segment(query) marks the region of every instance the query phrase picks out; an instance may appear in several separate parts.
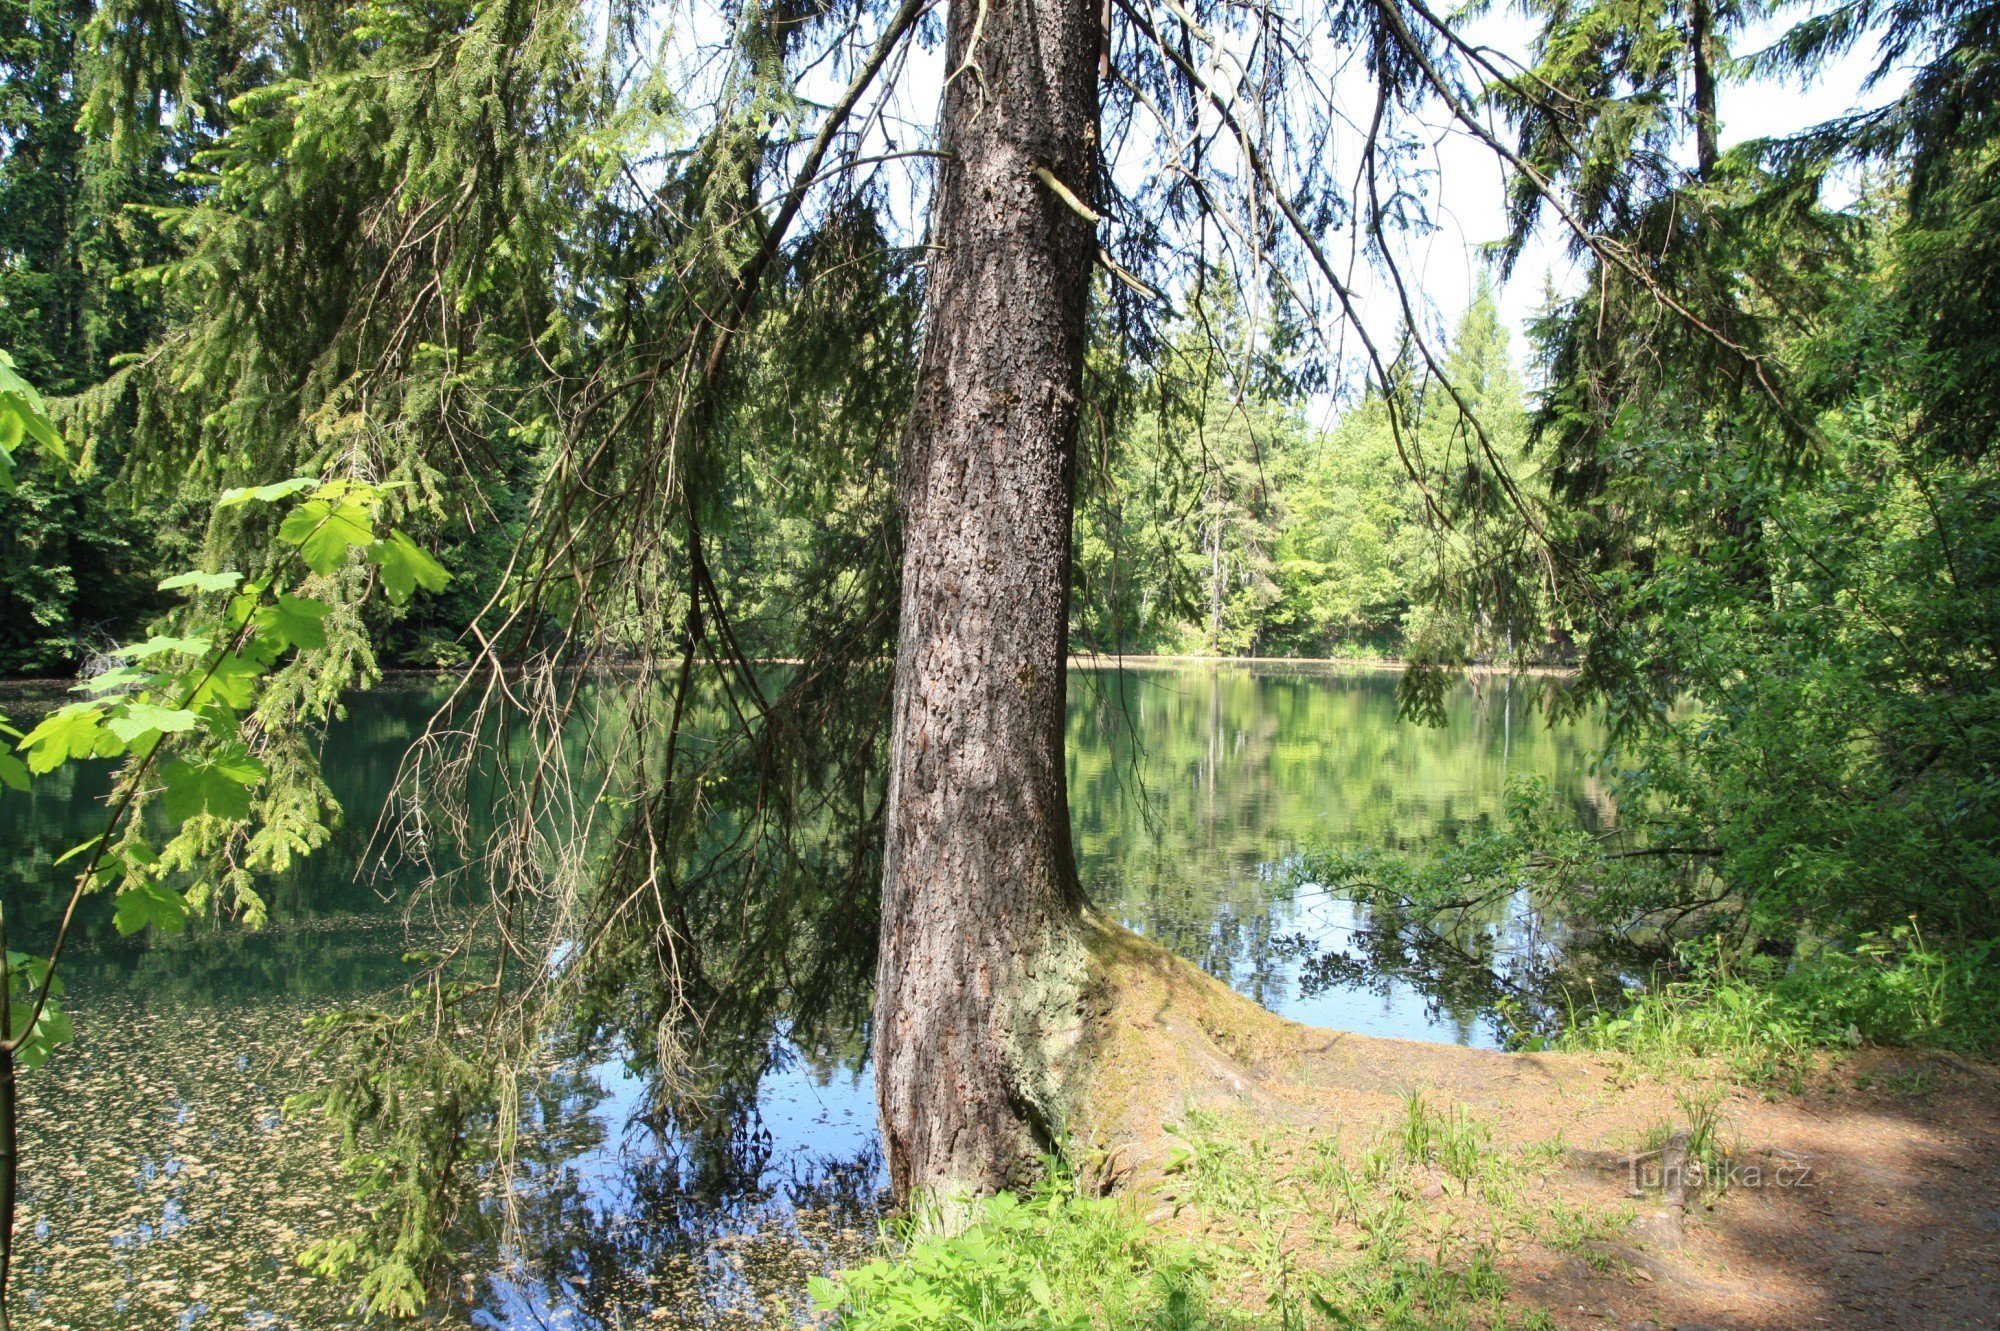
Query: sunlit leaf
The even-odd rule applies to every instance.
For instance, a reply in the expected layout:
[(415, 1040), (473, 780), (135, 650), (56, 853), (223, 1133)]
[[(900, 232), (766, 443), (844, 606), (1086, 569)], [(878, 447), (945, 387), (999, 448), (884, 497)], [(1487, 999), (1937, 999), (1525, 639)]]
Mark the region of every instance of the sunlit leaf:
[(190, 909), (180, 894), (160, 883), (143, 878), (129, 886), (115, 897), (114, 925), (121, 934), (131, 935), (152, 927), (168, 934), (177, 934), (183, 929)]
[(51, 1000), (42, 1010), (31, 1032), (27, 1028), (33, 1012), (31, 1003), (14, 1008), (12, 1017), (14, 1038), (19, 1041), (15, 1059), (21, 1066), (31, 1069), (41, 1066), (53, 1049), (72, 1040), (75, 1036), (70, 1015)]
[(74, 845), (51, 861), (53, 866), (60, 866), (76, 858), (92, 851), (101, 844), (104, 838), (101, 834)]
[(371, 518), (364, 508), (349, 502), (332, 503), (316, 499), (300, 505), (287, 515), (279, 530), (280, 539), (298, 547), (305, 562), (315, 573), (326, 574), (338, 567), (352, 548), (369, 546), (375, 539)]
[(209, 572), (191, 571), (164, 579), (158, 585), (160, 590), (175, 590), (190, 588), (204, 592), (226, 591), (232, 589), (242, 581), (243, 575), (236, 571)]
[(13, 359), (4, 351), (0, 351), (0, 492), (11, 492), (15, 489), (13, 453), (23, 438), (30, 438), (51, 455), (66, 461), (67, 454), (38, 392), (15, 371)]
[(109, 729), (128, 744), (136, 742), (141, 736), (151, 733), (181, 733), (193, 728), (200, 722), (196, 712), (143, 702), (129, 702), (119, 708), (106, 723)]
[(258, 613), (259, 628), (272, 634), (282, 643), (308, 650), (323, 648), (326, 644), (325, 628), (321, 622), (331, 611), (331, 607), (319, 600), (280, 593), (275, 605), (262, 608)]
[(217, 501), (217, 508), (231, 507), (250, 502), (275, 502), (307, 489), (317, 483), (314, 478), (296, 477), (282, 481), (254, 487), (237, 487), (225, 490)]
[(264, 670), (260, 663), (241, 654), (230, 652), (217, 657), (205, 679), (200, 681), (191, 697), (190, 706), (198, 711), (207, 708), (211, 702), (218, 702), (236, 711), (241, 711), (251, 706), (256, 681)]
[(203, 655), (211, 648), (210, 640), (204, 636), (176, 637), (155, 635), (145, 642), (121, 648), (119, 654), (128, 661), (143, 661), (167, 652), (191, 655)]
[(9, 981), (19, 981), (15, 985), (15, 993), (37, 989), (48, 980), (50, 994), (60, 996), (64, 991), (64, 985), (59, 976), (50, 981), (47, 957), (10, 950), (6, 954), (7, 977)]
[(92, 676), (71, 687), (72, 692), (100, 695), (133, 687), (156, 683), (164, 677), (156, 673), (130, 666), (119, 666)]
[(163, 765), (160, 775), (166, 787), (161, 805), (168, 818), (178, 822), (202, 813), (235, 820), (248, 816), (250, 799), (249, 789), (267, 776), (266, 767), (239, 744), (231, 743), (201, 758), (176, 758)]
[(384, 589), (399, 604), (407, 601), (419, 585), (434, 592), (443, 590), (450, 578), (448, 571), (435, 559), (398, 529), (368, 550), (368, 560), (380, 567)]
[(104, 729), (105, 708), (97, 705), (74, 703), (52, 712), (22, 739), (18, 747), (27, 754), (27, 764), (32, 773), (42, 774), (52, 771), (66, 761), (97, 756), (111, 756), (121, 749), (116, 738)]

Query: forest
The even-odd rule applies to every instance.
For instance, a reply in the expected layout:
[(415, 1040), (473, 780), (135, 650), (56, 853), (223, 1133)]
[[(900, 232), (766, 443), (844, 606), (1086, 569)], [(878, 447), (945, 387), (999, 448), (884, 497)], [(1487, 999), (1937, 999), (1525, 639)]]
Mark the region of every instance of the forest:
[[(1420, 494), (1401, 471), (1395, 434), (1380, 403), (1368, 399), (1338, 413), (1328, 429), (1311, 425), (1308, 404), (1275, 377), (1242, 396), (1219, 377), (1202, 331), (1190, 325), (1155, 380), (1131, 385), (1136, 404), (1104, 450), (1077, 519), (1075, 650), (1110, 654), (1393, 659), (1428, 626), (1431, 539)], [(0, 497), (13, 519), (3, 669), (14, 678), (71, 678), (170, 607), (154, 588), (184, 560), (190, 533), (171, 534), (110, 489), (117, 465), (110, 458), (93, 462), (87, 483), (68, 468), (26, 461), (16, 490)], [(441, 532), (455, 587), (381, 619), (370, 638), (383, 669), (446, 669), (471, 659), (461, 640), (478, 607), (503, 577), (509, 530), (498, 516), (523, 510), (537, 477), (533, 458), (504, 466), (490, 496), (495, 531), (473, 523)], [(1443, 345), (1452, 379), (1488, 406), (1482, 419), (1500, 455), (1532, 486), (1535, 471), (1526, 454), (1526, 404), (1491, 290), (1484, 286)], [(1560, 637), (1513, 645), (1490, 635), (1462, 643), (1468, 660), (1552, 665), (1570, 663), (1575, 653)], [(1404, 408), (1422, 440), (1440, 453), (1449, 447), (1446, 414), (1413, 402)], [(764, 546), (793, 536), (771, 513), (752, 508), (742, 539)], [(1218, 273), (1217, 317), (1244, 317), (1223, 275)], [(90, 373), (48, 369), (39, 383), (89, 383)]]
[(2000, 4), (1970, 0), (1534, 0), (1440, 12), (1420, 0), (304, 0), (0, 0), (0, 1325), (1057, 1327), (1982, 1326), (1996, 1314), (2000, 1000)]

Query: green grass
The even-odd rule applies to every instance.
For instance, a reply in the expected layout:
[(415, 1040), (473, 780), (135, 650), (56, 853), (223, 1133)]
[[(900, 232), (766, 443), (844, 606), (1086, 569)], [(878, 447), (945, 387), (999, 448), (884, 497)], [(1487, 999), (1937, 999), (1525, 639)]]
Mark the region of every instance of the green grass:
[(1481, 1174), (1490, 1136), (1489, 1130), (1466, 1113), (1462, 1106), (1453, 1105), (1440, 1110), (1431, 1106), (1421, 1088), (1404, 1094), (1405, 1114), (1401, 1141), (1404, 1161), (1417, 1166), (1435, 1165), (1464, 1188)]
[[(1301, 1139), (1277, 1129), (1192, 1111), (1177, 1125), (1161, 1195), (1187, 1214), (1186, 1235), (1148, 1227), (1126, 1202), (1080, 1196), (1060, 1175), (1027, 1197), (987, 1200), (971, 1228), (950, 1238), (904, 1228), (886, 1236), (884, 1258), (813, 1285), (819, 1314), (848, 1331), (1029, 1328), (1176, 1329), (1366, 1327), (1374, 1331), (1438, 1331), (1547, 1325), (1544, 1318), (1511, 1310), (1497, 1260), (1504, 1244), (1533, 1240), (1604, 1264), (1604, 1240), (1630, 1219), (1629, 1209), (1601, 1214), (1565, 1204), (1536, 1185), (1565, 1158), (1561, 1140), (1496, 1151), (1487, 1125), (1420, 1089), (1405, 1094), (1400, 1113), (1367, 1140)], [(1936, 951), (1913, 926), (1845, 952), (1822, 951), (1782, 970), (1733, 971), (1710, 956), (1695, 959), (1690, 973), (1612, 1010), (1593, 1008), (1570, 1023), (1568, 1048), (1618, 1051), (1665, 1077), (1681, 1077), (1690, 1058), (1715, 1057), (1758, 1082), (1801, 1081), (1815, 1050), (1866, 1041), (1982, 1049), (1993, 1046), (2000, 1021), (2000, 983), (1988, 954)], [(1711, 1200), (1730, 1178), (1721, 1091), (1681, 1092), (1674, 1122), (1657, 1126), (1641, 1145), (1656, 1147), (1684, 1127)], [(1919, 1095), (1929, 1088), (1920, 1072), (1896, 1089)]]
[(1184, 1144), (1171, 1155), (1164, 1172), (1186, 1177), (1188, 1199), (1217, 1212), (1270, 1215), (1276, 1205), (1267, 1145), (1261, 1138), (1245, 1138), (1222, 1131), (1220, 1120), (1210, 1112), (1190, 1111), (1173, 1132)]
[(1128, 1202), (1081, 1197), (1060, 1176), (1025, 1198), (988, 1200), (972, 1228), (956, 1237), (926, 1236), (906, 1227), (887, 1235), (885, 1257), (813, 1285), (821, 1316), (850, 1331), (929, 1328), (1174, 1328), (1195, 1329), (1367, 1327), (1372, 1331), (1467, 1331), (1547, 1327), (1545, 1316), (1511, 1308), (1498, 1259), (1509, 1243), (1534, 1239), (1575, 1251), (1607, 1233), (1617, 1220), (1537, 1198), (1534, 1182), (1563, 1161), (1562, 1146), (1495, 1151), (1490, 1128), (1460, 1107), (1413, 1091), (1393, 1119), (1364, 1141), (1343, 1142), (1338, 1133), (1307, 1139), (1280, 1128), (1193, 1111), (1178, 1122), (1160, 1193), (1181, 1212), (1184, 1235), (1145, 1225)]

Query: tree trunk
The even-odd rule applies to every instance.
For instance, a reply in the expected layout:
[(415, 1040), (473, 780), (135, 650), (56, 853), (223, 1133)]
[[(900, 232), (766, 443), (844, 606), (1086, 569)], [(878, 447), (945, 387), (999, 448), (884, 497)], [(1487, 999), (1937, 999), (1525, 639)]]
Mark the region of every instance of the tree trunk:
[(1691, 0), (1689, 41), (1692, 59), (1692, 76), (1698, 179), (1705, 183), (1711, 179), (1719, 159), (1719, 129), (1715, 67), (1715, 15), (1712, 0)]
[(944, 152), (931, 229), (925, 336), (913, 415), (899, 471), (904, 549), (874, 1043), (878, 1099), (893, 1187), (899, 1200), (956, 1208), (965, 1198), (1030, 1181), (1060, 1133), (1062, 1065), (1080, 1030), (1082, 896), (1071, 850), (1063, 747), (1071, 520), (1094, 228), (1083, 214), (1097, 158), (1098, 15), (1095, 0), (955, 0), (951, 10), (940, 145)]

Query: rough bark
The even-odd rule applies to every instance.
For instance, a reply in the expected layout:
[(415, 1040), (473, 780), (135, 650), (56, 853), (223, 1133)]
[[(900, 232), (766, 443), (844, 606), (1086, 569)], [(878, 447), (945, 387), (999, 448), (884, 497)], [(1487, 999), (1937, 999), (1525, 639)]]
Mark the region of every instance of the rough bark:
[(1717, 89), (1714, 61), (1715, 14), (1713, 0), (1692, 0), (1690, 11), (1690, 37), (1698, 179), (1705, 183), (1711, 179), (1719, 159), (1719, 125), (1717, 109)]
[(1086, 960), (1078, 929), (1082, 900), (1070, 845), (1063, 740), (1071, 517), (1094, 226), (1083, 214), (1097, 154), (1098, 7), (1094, 0), (955, 0), (950, 15), (939, 185), (932, 217), (925, 337), (913, 416), (898, 475), (905, 541), (874, 1044), (878, 1100), (893, 1185), (899, 1198), (943, 1204), (1027, 1181), (1058, 1134), (1064, 1055), (1075, 1046)]

